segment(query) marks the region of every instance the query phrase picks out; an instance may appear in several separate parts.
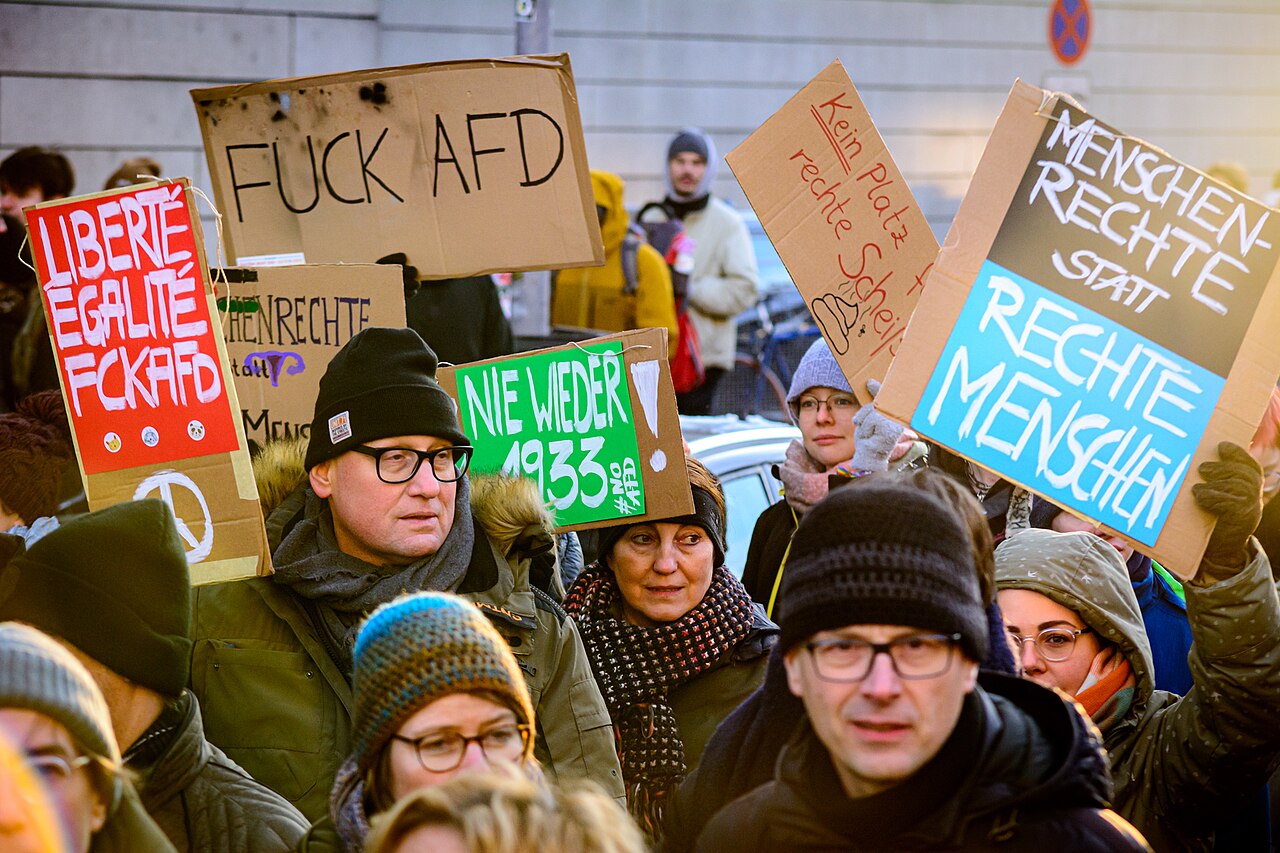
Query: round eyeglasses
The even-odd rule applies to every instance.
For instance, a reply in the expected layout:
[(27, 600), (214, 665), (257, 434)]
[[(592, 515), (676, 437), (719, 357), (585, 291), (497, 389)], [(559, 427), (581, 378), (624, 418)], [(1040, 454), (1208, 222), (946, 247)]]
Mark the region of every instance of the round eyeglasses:
[(1087, 627), (1075, 630), (1063, 627), (1047, 628), (1035, 635), (1023, 636), (1009, 630), (1009, 636), (1019, 645), (1019, 654), (1027, 641), (1033, 641), (1036, 652), (1044, 661), (1057, 662), (1067, 660), (1073, 652), (1077, 639), (1080, 635), (1092, 631)]
[(424, 460), (429, 460), (430, 467), (436, 479), (443, 483), (457, 482), (466, 474), (473, 451), (473, 446), (458, 445), (427, 451), (401, 447), (376, 448), (365, 445), (359, 445), (351, 449), (355, 452), (374, 458), (379, 479), (384, 483), (397, 484), (408, 482), (417, 474)]
[(475, 736), (465, 736), (455, 732), (432, 733), (418, 738), (409, 738), (396, 734), (391, 735), (391, 739), (406, 743), (414, 747), (418, 761), (425, 770), (437, 773), (445, 773), (455, 769), (462, 763), (468, 745), (473, 742), (479, 745), (486, 759), (490, 761), (516, 761), (523, 755), (532, 733), (531, 725), (523, 724), (511, 724), (494, 728)]
[(900, 637), (886, 643), (877, 643), (851, 638), (836, 638), (811, 641), (805, 645), (812, 657), (819, 678), (825, 681), (844, 683), (861, 681), (869, 675), (876, 656), (883, 653), (888, 655), (895, 672), (900, 678), (911, 680), (932, 678), (941, 675), (948, 669), (952, 656), (951, 652), (961, 634), (916, 634)]

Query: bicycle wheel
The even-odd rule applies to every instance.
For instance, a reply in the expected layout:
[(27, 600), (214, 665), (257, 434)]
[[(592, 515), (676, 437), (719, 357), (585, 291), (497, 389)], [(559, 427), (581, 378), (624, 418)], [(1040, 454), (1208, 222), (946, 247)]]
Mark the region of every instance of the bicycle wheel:
[(785, 422), (790, 421), (786, 405), (786, 389), (775, 373), (767, 367), (762, 368), (756, 357), (738, 351), (735, 355), (734, 369), (723, 376), (716, 390), (711, 409), (713, 415), (733, 414), (743, 417), (752, 414), (759, 414)]
[(786, 423), (791, 423), (792, 419), (787, 402), (787, 394), (788, 390), (774, 371), (767, 367), (760, 367), (759, 372), (759, 379), (757, 387), (757, 394), (758, 404), (754, 412), (763, 416)]

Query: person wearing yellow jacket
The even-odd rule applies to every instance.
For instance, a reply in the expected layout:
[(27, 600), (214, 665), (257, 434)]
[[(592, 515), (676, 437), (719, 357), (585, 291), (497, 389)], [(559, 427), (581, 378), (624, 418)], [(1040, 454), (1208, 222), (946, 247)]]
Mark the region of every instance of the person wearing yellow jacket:
[(623, 205), (624, 182), (616, 174), (592, 169), (591, 177), (605, 252), (604, 266), (560, 270), (556, 276), (551, 307), (552, 325), (581, 327), (612, 332), (651, 327), (666, 328), (669, 334), (669, 356), (674, 354), (678, 338), (675, 302), (670, 273), (664, 260), (652, 246), (642, 242), (636, 249), (636, 285), (630, 293), (623, 267), (623, 243), (629, 232), (630, 218)]

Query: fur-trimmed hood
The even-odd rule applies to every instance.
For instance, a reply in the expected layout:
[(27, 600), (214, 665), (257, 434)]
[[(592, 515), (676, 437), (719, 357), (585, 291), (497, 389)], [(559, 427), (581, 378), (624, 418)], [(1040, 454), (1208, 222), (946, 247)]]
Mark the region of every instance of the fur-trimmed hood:
[[(536, 484), (528, 479), (490, 475), (470, 476), (471, 482), (471, 509), (476, 520), (503, 555), (510, 555), (513, 549), (525, 554), (544, 552), (552, 548), (556, 540), (553, 521), (547, 506), (539, 498)], [(273, 512), (309, 483), (304, 463), (308, 439), (297, 438), (267, 443), (252, 463), (264, 519), (270, 518)]]

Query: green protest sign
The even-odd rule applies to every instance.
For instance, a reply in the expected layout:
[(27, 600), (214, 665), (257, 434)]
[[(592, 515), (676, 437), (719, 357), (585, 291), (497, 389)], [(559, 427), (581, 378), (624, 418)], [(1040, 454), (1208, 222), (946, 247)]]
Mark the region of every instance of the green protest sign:
[(641, 466), (642, 462), (624, 362), (622, 341), (614, 341), (546, 351), (511, 359), (458, 367), (454, 376), (462, 426), (476, 448), (471, 468), (477, 472), (529, 477), (538, 483), (539, 491), (551, 504), (559, 528), (644, 515), (646, 504)]

